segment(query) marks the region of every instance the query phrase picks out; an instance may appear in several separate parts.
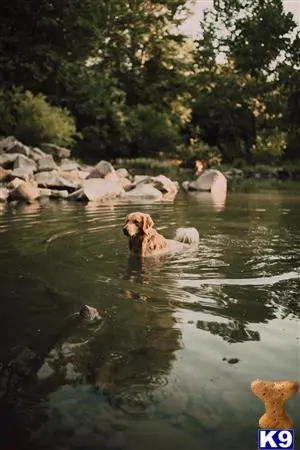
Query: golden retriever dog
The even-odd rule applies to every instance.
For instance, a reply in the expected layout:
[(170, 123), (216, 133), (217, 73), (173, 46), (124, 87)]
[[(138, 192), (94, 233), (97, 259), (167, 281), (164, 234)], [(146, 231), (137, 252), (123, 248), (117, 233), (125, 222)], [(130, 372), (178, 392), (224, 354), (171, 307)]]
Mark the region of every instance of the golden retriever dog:
[(199, 243), (199, 232), (194, 228), (177, 228), (175, 239), (167, 239), (159, 233), (154, 227), (154, 222), (149, 214), (138, 212), (127, 214), (123, 228), (123, 233), (129, 238), (129, 247), (130, 251), (142, 257), (148, 257), (160, 255), (168, 253), (179, 252), (193, 248)]

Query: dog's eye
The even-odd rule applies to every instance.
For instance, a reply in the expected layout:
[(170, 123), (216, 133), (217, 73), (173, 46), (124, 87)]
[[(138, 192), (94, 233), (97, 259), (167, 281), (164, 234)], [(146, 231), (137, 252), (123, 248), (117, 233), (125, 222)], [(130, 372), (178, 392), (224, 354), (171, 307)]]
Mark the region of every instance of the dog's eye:
[(134, 224), (138, 225), (139, 223), (139, 221), (138, 220), (134, 220)]

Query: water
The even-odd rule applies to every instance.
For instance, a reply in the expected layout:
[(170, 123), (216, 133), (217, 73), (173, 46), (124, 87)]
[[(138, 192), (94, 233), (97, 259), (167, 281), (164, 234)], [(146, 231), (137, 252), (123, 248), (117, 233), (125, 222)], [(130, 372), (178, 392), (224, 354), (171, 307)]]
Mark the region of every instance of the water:
[[(258, 193), (230, 194), (225, 205), (206, 195), (179, 194), (174, 203), (134, 205), (130, 204), (80, 205), (64, 202), (2, 207), (0, 218), (0, 280), (1, 284), (0, 379), (1, 449), (27, 450), (166, 449), (256, 449), (257, 421), (264, 411), (263, 404), (250, 392), (250, 382), (256, 378), (299, 380), (300, 366), (299, 341), (300, 233), (300, 192), (272, 190)], [(127, 242), (120, 229), (125, 215), (135, 210), (151, 213), (157, 229), (170, 238), (179, 226), (197, 226), (201, 240), (198, 252), (173, 256), (142, 265), (128, 255)], [(83, 303), (96, 307), (103, 316), (101, 324), (78, 323), (73, 317)], [(286, 405), (296, 428), (300, 425), (300, 399), (298, 394)], [(14, 370), (8, 365), (15, 358)]]

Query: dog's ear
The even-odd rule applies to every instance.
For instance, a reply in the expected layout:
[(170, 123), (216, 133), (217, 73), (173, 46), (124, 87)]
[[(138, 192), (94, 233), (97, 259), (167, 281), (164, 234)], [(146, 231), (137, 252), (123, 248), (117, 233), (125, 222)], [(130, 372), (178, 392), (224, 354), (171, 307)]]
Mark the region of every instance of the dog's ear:
[(148, 214), (144, 214), (143, 217), (143, 224), (142, 228), (144, 233), (147, 234), (148, 234), (149, 229), (151, 229), (153, 227), (154, 223), (150, 215)]

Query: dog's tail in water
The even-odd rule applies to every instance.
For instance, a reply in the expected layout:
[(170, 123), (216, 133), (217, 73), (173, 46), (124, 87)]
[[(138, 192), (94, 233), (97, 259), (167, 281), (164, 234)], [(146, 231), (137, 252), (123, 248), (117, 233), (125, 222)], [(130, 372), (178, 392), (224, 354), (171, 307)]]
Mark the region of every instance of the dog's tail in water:
[(176, 231), (175, 240), (180, 242), (192, 245), (197, 245), (199, 242), (199, 234), (196, 228), (190, 227), (192, 228), (178, 228)]

